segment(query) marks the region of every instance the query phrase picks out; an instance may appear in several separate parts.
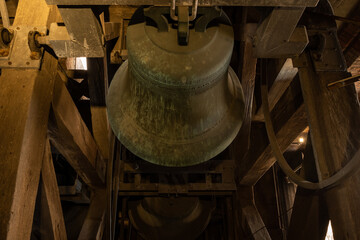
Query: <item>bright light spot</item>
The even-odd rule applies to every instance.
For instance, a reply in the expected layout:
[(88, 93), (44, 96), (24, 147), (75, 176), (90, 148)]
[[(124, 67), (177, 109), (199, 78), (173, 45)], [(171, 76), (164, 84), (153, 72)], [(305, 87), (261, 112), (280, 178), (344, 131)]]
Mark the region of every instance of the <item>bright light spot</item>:
[(299, 140), (300, 143), (304, 143), (304, 138), (300, 137)]
[(81, 70), (87, 70), (87, 62), (86, 57), (78, 57), (80, 58), (76, 58), (76, 69)]
[(328, 228), (325, 240), (334, 240), (332, 228), (331, 223), (331, 221), (329, 221)]

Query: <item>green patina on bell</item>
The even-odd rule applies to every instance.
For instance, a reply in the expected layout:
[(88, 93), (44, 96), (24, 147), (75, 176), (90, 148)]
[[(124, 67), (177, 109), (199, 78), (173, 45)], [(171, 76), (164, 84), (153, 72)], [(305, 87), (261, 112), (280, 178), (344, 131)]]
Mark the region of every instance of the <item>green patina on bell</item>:
[(242, 125), (244, 108), (244, 101), (242, 89), (239, 80), (229, 65), (234, 43), (232, 26), (221, 24), (214, 24), (203, 32), (198, 32), (195, 28), (189, 30), (189, 43), (185, 46), (179, 46), (178, 41), (178, 31), (169, 24), (168, 31), (161, 32), (155, 27), (142, 22), (129, 26), (127, 32), (128, 61), (122, 64), (112, 81), (107, 98), (107, 106), (109, 119), (112, 129), (123, 145), (136, 155), (152, 163), (165, 166), (177, 167), (194, 165), (207, 161), (221, 152), (232, 142)]

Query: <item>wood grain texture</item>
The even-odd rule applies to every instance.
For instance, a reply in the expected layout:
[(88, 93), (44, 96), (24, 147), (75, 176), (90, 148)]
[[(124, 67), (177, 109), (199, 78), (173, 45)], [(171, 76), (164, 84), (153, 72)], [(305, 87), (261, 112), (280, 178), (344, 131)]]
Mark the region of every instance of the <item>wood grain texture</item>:
[(55, 147), (67, 160), (70, 164), (80, 176), (86, 184), (93, 188), (104, 187), (105, 167), (105, 162), (99, 151), (97, 146), (90, 132), (81, 117), (68, 91), (60, 78), (56, 78), (54, 86), (54, 95), (52, 103), (53, 112), (50, 116), (49, 125), (49, 136), (52, 143)]
[[(67, 238), (64, 219), (63, 214), (58, 186), (51, 153), (50, 144), (48, 140), (47, 140), (45, 148), (44, 158), (43, 158), (41, 174), (42, 184), (41, 183), (42, 191), (41, 189), (42, 201), (43, 206), (42, 209), (48, 217), (45, 217), (44, 220), (47, 220), (51, 230), (50, 232), (52, 235), (42, 239), (66, 240)], [(43, 212), (41, 215), (43, 216)]]
[[(312, 141), (316, 160), (318, 161), (317, 171), (320, 179), (325, 179), (332, 175), (346, 164), (353, 156), (360, 146), (360, 129), (359, 125), (360, 119), (360, 109), (355, 88), (353, 85), (347, 87), (331, 90), (326, 87), (328, 83), (344, 78), (348, 76), (348, 72), (322, 72), (316, 73), (310, 68), (299, 68), (302, 89), (308, 115)], [(359, 204), (360, 198), (360, 192), (358, 187), (360, 183), (360, 178), (359, 173), (355, 175), (342, 184), (326, 192), (325, 196), (334, 233), (335, 239), (359, 239), (360, 233), (360, 208)], [(310, 64), (310, 58), (308, 54), (303, 54), (299, 60)]]
[(104, 219), (106, 207), (106, 191), (101, 189), (95, 191), (91, 200), (90, 207), (85, 220), (78, 238), (78, 240), (101, 240), (104, 224)]
[[(298, 187), (296, 193), (291, 219), (287, 236), (288, 239), (297, 240), (307, 239), (312, 240), (324, 239), (327, 232), (329, 221), (328, 212), (324, 196), (322, 191), (318, 191), (308, 190)], [(301, 174), (305, 179), (316, 182), (318, 180), (314, 158), (314, 155), (310, 136), (308, 136), (306, 146), (304, 152), (304, 159), (302, 163)]]
[(257, 59), (253, 55), (253, 49), (251, 40), (250, 36), (254, 34), (256, 29), (256, 25), (252, 24), (247, 24), (244, 29), (245, 33), (244, 36), (244, 40), (242, 43), (242, 59), (240, 68), (239, 73), (241, 74), (240, 79), (242, 85), (244, 96), (245, 101), (244, 114), (243, 122), (238, 134), (231, 145), (230, 150), (233, 158), (237, 160), (237, 163), (241, 162), (244, 156), (247, 152), (249, 148), (250, 136), (253, 101), (253, 97), (254, 93), (256, 72)]
[(46, 137), (46, 131), (54, 80), (54, 73), (58, 62), (50, 55), (45, 53), (42, 70), (28, 70), (4, 69), (0, 78), (0, 123), (0, 163), (1, 167), (0, 176), (0, 239), (28, 239), (30, 235), (32, 219), (34, 211), (35, 201), (40, 175), (41, 161), (43, 157)]
[(102, 155), (105, 159), (109, 159), (109, 126), (106, 108), (106, 102), (105, 100), (107, 92), (108, 86), (107, 65), (107, 61), (102, 58), (88, 58), (87, 61), (88, 70), (87, 74), (87, 78), (89, 86), (90, 104), (91, 112), (92, 128), (95, 142), (96, 142)]
[[(270, 88), (268, 95), (269, 97), (269, 107), (270, 111), (272, 111), (276, 104), (280, 99), (289, 86), (291, 82), (294, 78), (296, 75), (298, 71), (298, 69), (293, 67), (292, 59), (286, 59), (286, 61), (276, 59), (272, 59), (273, 63), (274, 62), (273, 66), (276, 71), (277, 65), (281, 64), (282, 66), (275, 74), (275, 76), (269, 76), (269, 78), (274, 78), (274, 81)], [(255, 121), (265, 121), (264, 116), (262, 111), (262, 107), (260, 107), (256, 114), (253, 118), (252, 120)]]
[[(306, 113), (302, 98), (298, 79), (294, 79), (290, 86), (273, 110), (271, 114), (273, 119), (274, 126), (277, 136), (278, 142), (282, 150), (285, 151), (286, 149), (293, 141), (307, 126), (307, 120)], [(252, 124), (251, 143), (249, 153), (245, 159), (243, 159), (239, 168), (239, 182), (243, 185), (254, 185), (276, 161), (272, 153), (271, 147), (267, 138), (265, 127), (263, 123)]]

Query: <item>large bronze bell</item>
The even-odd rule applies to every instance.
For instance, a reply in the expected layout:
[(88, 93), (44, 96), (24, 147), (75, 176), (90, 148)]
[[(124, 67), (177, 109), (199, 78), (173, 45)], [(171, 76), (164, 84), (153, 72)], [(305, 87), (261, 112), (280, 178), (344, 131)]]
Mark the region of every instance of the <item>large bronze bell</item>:
[(112, 129), (123, 145), (136, 155), (152, 163), (165, 166), (177, 167), (194, 165), (208, 160), (220, 153), (231, 143), (237, 134), (242, 124), (244, 108), (243, 92), (239, 80), (229, 65), (234, 43), (232, 26), (220, 23), (216, 24), (210, 24), (205, 31), (201, 32), (191, 29), (188, 45), (179, 46), (177, 36), (177, 30), (170, 25), (167, 31), (160, 32), (155, 26), (147, 25), (146, 21), (128, 26), (127, 37), (128, 61), (122, 64), (113, 78), (107, 97), (107, 106), (109, 119)]

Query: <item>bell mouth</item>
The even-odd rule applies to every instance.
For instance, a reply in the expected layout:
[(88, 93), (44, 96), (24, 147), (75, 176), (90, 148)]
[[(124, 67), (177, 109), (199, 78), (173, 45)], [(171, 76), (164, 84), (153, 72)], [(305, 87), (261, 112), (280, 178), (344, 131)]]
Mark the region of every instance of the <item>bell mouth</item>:
[[(132, 108), (128, 63), (124, 62), (115, 75), (108, 92), (107, 101), (107, 108), (110, 124), (116, 136), (124, 146), (134, 154), (143, 159), (154, 164), (170, 167), (182, 167), (195, 165), (209, 160), (219, 154), (229, 146), (236, 136), (241, 126), (244, 112), (244, 98), (240, 82), (233, 70), (229, 67), (226, 83), (227, 89), (226, 88), (227, 97), (231, 100), (228, 105), (226, 111), (221, 113), (221, 117), (212, 125), (187, 136), (179, 136), (173, 133), (154, 134), (149, 127), (144, 127), (143, 122), (148, 120), (145, 118), (140, 119), (132, 114), (136, 110)], [(177, 126), (170, 122), (163, 126), (164, 129), (178, 128), (182, 127), (198, 129), (198, 127), (191, 126), (191, 122), (186, 126)]]

